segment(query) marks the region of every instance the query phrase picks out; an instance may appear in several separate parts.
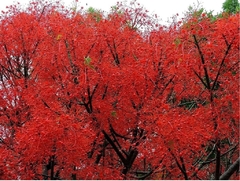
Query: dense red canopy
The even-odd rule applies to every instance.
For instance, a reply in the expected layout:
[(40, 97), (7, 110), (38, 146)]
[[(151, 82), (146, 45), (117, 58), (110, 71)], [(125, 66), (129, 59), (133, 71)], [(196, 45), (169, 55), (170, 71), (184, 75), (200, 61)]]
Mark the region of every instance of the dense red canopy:
[(159, 26), (153, 18), (140, 5), (134, 4), (128, 7), (119, 3), (108, 15), (90, 8), (88, 12), (80, 11), (69, 11), (57, 4), (39, 3), (33, 2), (25, 12), (14, 6), (1, 14), (0, 29), (0, 179), (157, 179), (220, 179), (226, 173), (230, 173), (232, 179), (237, 179), (237, 173), (232, 174), (229, 169), (239, 163), (239, 32), (238, 15), (224, 15), (214, 20), (203, 13), (196, 17), (190, 15), (182, 22), (177, 22), (168, 27)]

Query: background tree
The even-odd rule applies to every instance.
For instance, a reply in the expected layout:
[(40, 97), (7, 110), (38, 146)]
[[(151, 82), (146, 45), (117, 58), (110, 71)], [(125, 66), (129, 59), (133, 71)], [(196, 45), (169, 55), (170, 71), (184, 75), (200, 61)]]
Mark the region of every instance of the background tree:
[(223, 3), (222, 7), (224, 11), (230, 13), (230, 14), (234, 14), (238, 12), (239, 12), (240, 5), (238, 0), (227, 0)]

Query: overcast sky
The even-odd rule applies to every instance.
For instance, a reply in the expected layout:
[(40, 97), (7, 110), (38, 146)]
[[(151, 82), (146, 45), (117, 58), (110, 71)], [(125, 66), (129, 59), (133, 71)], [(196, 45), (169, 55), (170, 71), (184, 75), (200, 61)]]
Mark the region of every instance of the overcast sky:
[[(167, 21), (169, 17), (171, 17), (177, 13), (181, 14), (183, 12), (187, 10), (190, 5), (193, 5), (193, 3), (197, 4), (197, 0), (138, 0), (136, 1), (143, 5), (146, 9), (158, 15), (163, 21), (163, 22)], [(92, 7), (106, 11), (109, 11), (111, 6), (115, 5), (117, 1), (122, 1), (120, 0), (78, 0), (79, 2), (79, 6), (82, 6), (86, 8)], [(205, 9), (209, 11), (213, 10), (214, 14), (216, 14), (220, 12), (222, 8), (222, 5), (225, 0), (198, 0)], [(15, 2), (19, 2), (22, 4), (28, 4), (29, 0), (0, 0), (0, 10), (4, 10), (6, 6), (8, 6), (14, 3)], [(72, 5), (74, 0), (60, 0), (65, 3), (65, 5)], [(126, 0), (129, 1), (131, 0)]]

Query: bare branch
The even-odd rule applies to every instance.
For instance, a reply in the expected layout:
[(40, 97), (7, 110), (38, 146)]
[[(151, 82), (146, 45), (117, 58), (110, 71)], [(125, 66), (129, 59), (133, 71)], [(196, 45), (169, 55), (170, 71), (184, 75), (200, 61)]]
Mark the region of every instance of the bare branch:
[(225, 180), (229, 179), (234, 172), (238, 170), (239, 170), (240, 158), (240, 156), (229, 168), (229, 169), (222, 174), (219, 179), (221, 180)]

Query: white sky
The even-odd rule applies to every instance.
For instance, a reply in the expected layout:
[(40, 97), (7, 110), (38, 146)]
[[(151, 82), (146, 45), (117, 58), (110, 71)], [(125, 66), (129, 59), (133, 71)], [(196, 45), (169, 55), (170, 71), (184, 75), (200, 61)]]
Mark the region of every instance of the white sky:
[[(138, 0), (136, 1), (143, 5), (146, 9), (155, 14), (156, 14), (165, 22), (171, 17), (177, 13), (181, 14), (183, 12), (187, 10), (190, 5), (193, 5), (193, 3), (197, 4), (197, 0)], [(87, 9), (87, 8), (91, 7), (99, 9), (106, 11), (109, 11), (111, 6), (115, 5), (117, 1), (123, 1), (121, 0), (79, 0), (79, 4), (80, 8), (82, 6)], [(198, 0), (205, 9), (209, 11), (212, 10), (214, 14), (220, 13), (222, 9), (222, 5), (225, 0)], [(14, 3), (15, 2), (19, 2), (22, 4), (26, 4), (30, 1), (28, 0), (0, 0), (0, 11), (5, 9), (5, 7), (10, 5)], [(60, 0), (66, 4), (64, 5), (69, 5), (73, 4), (73, 0)], [(129, 1), (131, 0), (126, 0)]]

